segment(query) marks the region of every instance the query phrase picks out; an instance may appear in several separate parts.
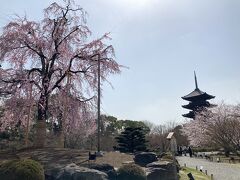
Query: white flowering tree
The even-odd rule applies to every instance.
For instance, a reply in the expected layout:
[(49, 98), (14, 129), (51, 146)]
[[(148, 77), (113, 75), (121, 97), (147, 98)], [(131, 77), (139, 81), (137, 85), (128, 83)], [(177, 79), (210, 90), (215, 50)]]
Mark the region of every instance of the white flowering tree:
[(209, 110), (201, 111), (203, 112), (198, 113), (195, 120), (192, 120), (185, 124), (183, 129), (184, 133), (189, 137), (190, 143), (194, 146), (207, 146), (212, 145), (216, 147), (223, 148), (227, 156), (231, 152), (237, 152), (240, 148), (240, 105), (227, 105), (223, 103), (216, 107)]

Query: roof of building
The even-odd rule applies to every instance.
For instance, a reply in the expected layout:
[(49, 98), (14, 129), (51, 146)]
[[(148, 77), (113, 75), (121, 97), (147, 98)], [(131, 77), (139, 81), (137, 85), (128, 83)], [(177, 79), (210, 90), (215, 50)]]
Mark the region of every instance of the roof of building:
[(211, 99), (216, 97), (211, 95), (210, 95), (205, 92), (201, 91), (198, 87), (197, 79), (195, 71), (194, 70), (195, 86), (195, 90), (190, 93), (187, 95), (182, 97), (182, 99), (190, 101), (201, 100), (206, 100)]
[(190, 103), (186, 105), (182, 105), (182, 107), (187, 109), (194, 110), (199, 109), (199, 106), (201, 108), (202, 107), (206, 107), (210, 108), (215, 106), (217, 105), (212, 104), (207, 101), (198, 101), (194, 102), (190, 102)]
[(190, 118), (194, 119), (195, 117), (195, 115), (193, 111), (190, 111), (189, 113), (181, 115), (184, 117)]
[(215, 98), (215, 96), (210, 95), (205, 92), (201, 91), (200, 89), (196, 88), (196, 89), (187, 95), (182, 97), (182, 99), (190, 101), (200, 99), (208, 100), (209, 99)]
[(184, 108), (191, 110), (189, 113), (181, 115), (184, 117), (195, 119), (195, 114), (197, 111), (201, 111), (201, 109), (206, 108), (213, 107), (217, 105), (211, 104), (206, 100), (208, 100), (216, 97), (211, 95), (210, 95), (205, 92), (201, 91), (198, 87), (197, 79), (195, 71), (194, 72), (195, 86), (195, 90), (185, 96), (182, 97), (182, 99), (189, 101), (190, 101), (189, 104), (181, 106)]
[(167, 139), (172, 139), (174, 134), (174, 132), (169, 132), (168, 137), (167, 135)]

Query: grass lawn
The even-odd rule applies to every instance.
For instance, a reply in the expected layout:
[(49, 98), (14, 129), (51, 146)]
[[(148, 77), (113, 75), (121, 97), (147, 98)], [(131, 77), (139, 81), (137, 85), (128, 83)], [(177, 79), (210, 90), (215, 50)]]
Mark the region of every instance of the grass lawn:
[(193, 176), (195, 179), (196, 180), (211, 180), (211, 178), (203, 173), (192, 168), (184, 167), (179, 171), (180, 179), (181, 180), (189, 180), (188, 176), (186, 175), (191, 172)]

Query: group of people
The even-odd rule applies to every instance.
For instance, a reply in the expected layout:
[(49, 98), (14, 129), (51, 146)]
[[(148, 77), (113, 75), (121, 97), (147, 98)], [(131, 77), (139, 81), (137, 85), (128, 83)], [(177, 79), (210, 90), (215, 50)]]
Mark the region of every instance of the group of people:
[(191, 158), (193, 154), (192, 148), (190, 146), (186, 147), (188, 146), (178, 146), (177, 149), (178, 155), (182, 156), (184, 154), (186, 157), (187, 153), (188, 153)]

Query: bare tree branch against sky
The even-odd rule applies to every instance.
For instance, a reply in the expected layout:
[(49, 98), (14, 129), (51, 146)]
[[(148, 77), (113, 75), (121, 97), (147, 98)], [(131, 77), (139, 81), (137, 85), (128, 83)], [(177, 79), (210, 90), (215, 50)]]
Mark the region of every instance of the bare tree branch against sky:
[[(147, 120), (159, 124), (169, 120), (183, 121), (181, 114), (186, 112), (180, 107), (184, 103), (181, 97), (194, 89), (194, 80), (193, 71), (196, 70), (198, 77), (199, 88), (207, 92), (216, 96), (215, 102), (219, 102), (223, 100), (227, 103), (236, 103), (240, 102), (240, 73), (239, 69), (240, 65), (240, 1), (236, 0), (202, 0), (200, 1), (188, 0), (82, 0), (76, 0), (76, 3), (81, 5), (88, 13), (88, 24), (94, 33), (92, 38), (95, 38), (106, 32), (111, 32), (112, 42), (115, 48), (117, 61), (121, 64), (128, 66), (131, 69), (125, 69), (120, 76), (113, 76), (110, 80), (115, 88), (113, 89), (108, 85), (104, 85), (103, 112), (121, 118), (140, 120)], [(35, 1), (27, 0), (22, 1), (16, 0), (1, 1), (0, 12), (0, 26), (2, 27), (17, 14), (30, 16), (36, 20), (41, 18), (42, 14), (42, 9), (48, 6), (52, 0)]]

